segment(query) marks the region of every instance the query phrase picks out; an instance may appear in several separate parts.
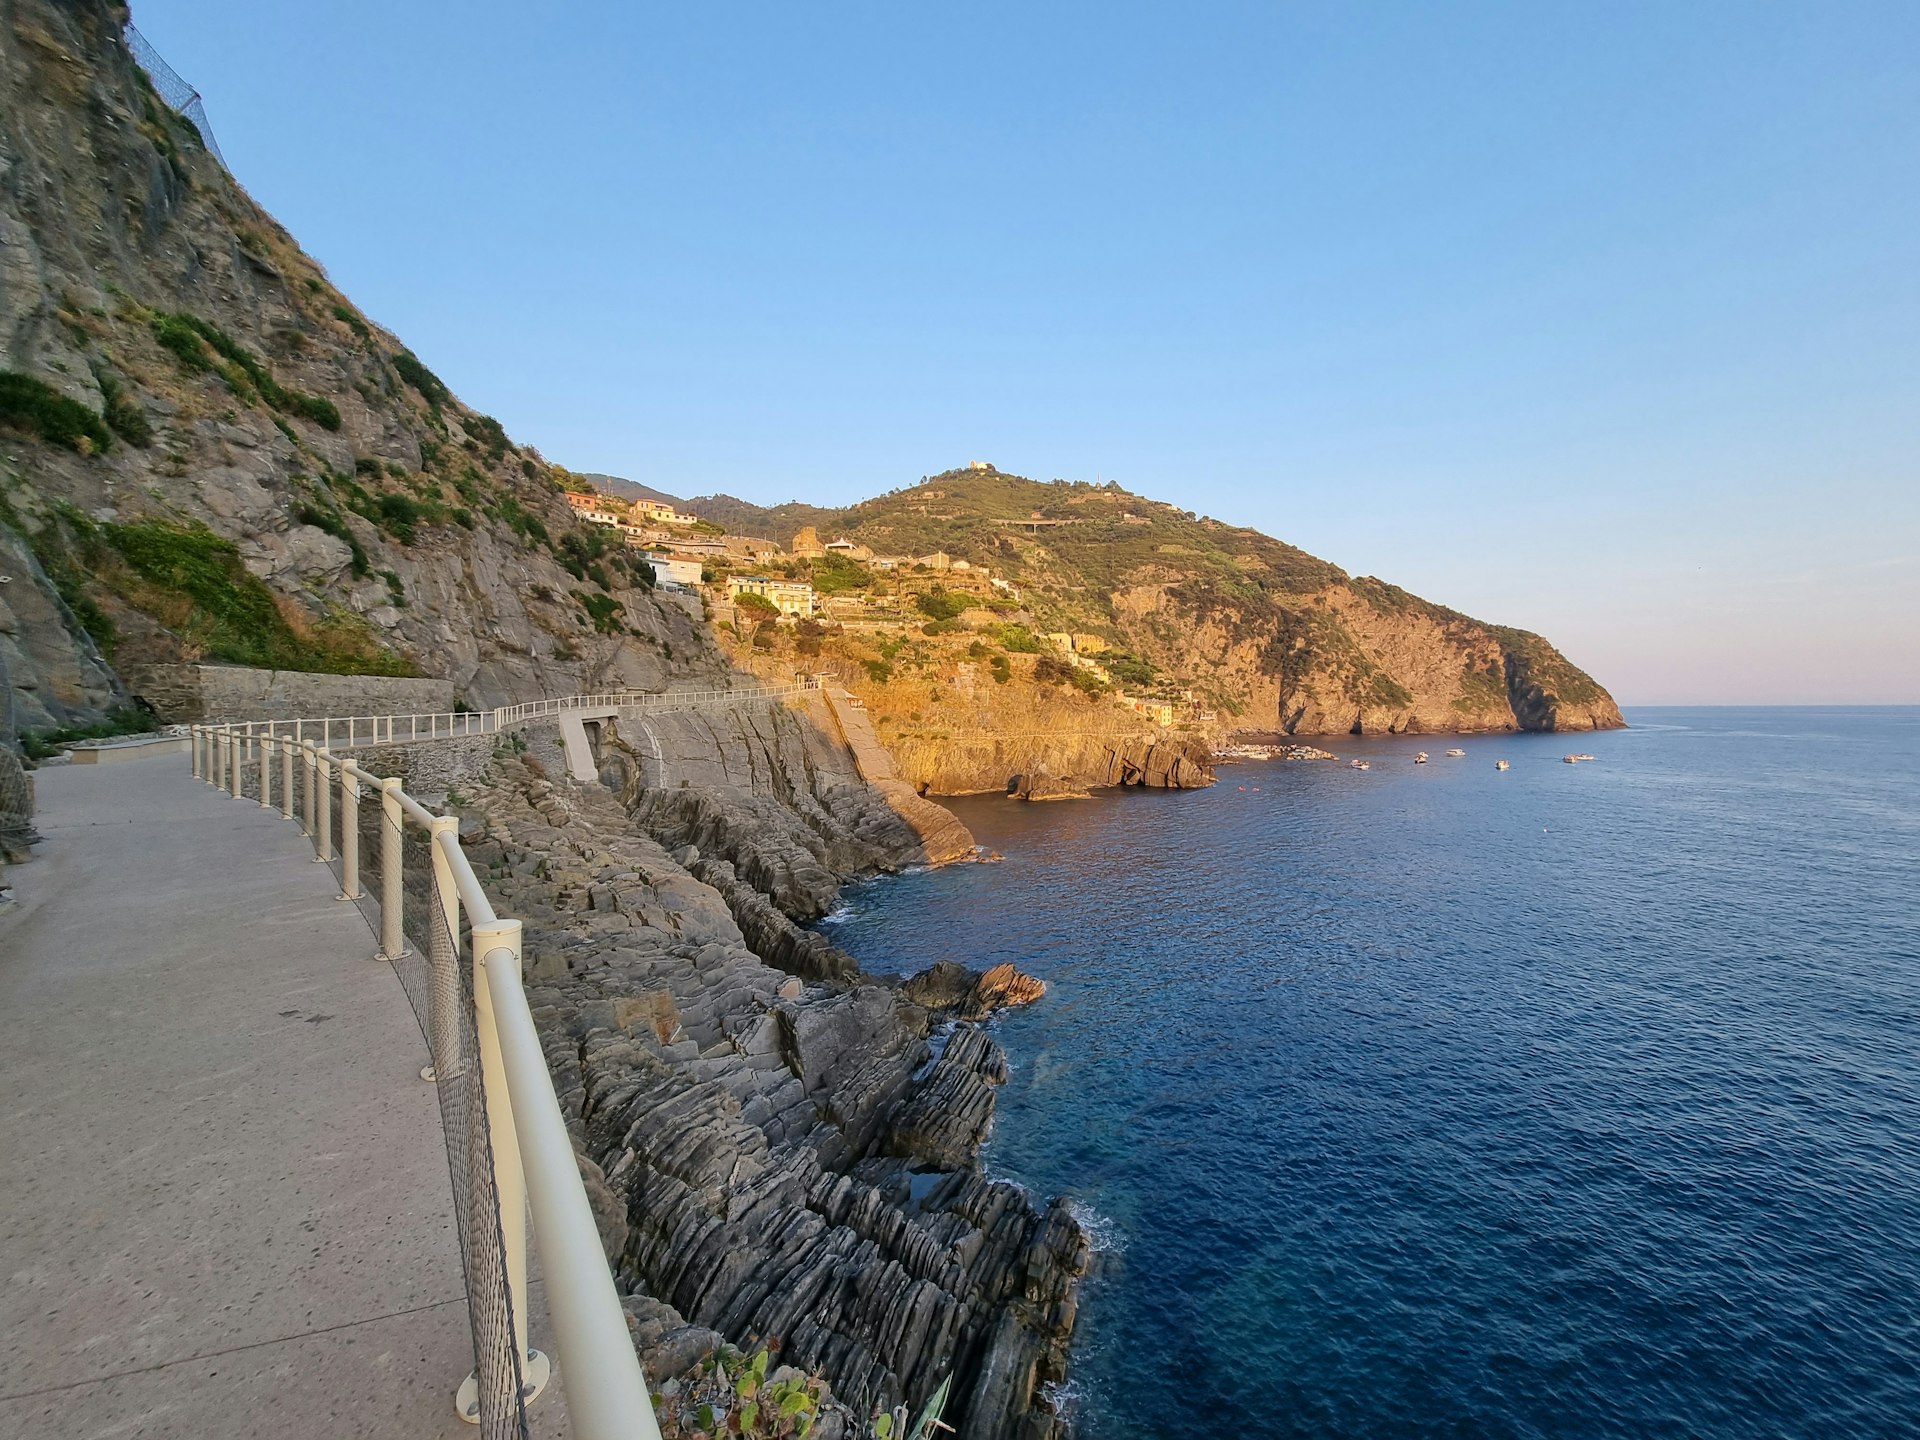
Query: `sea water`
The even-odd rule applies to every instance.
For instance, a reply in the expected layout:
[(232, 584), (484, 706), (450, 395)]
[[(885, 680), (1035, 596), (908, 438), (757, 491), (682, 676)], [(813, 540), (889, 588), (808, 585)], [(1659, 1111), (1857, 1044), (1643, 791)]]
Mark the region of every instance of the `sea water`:
[(1103, 1245), (1084, 1292), (1068, 1401), (1085, 1440), (1183, 1436), (1913, 1436), (1920, 1420), (1920, 709), (1634, 710), (1631, 729), (1607, 734), (1343, 740), (1329, 746), (1372, 769), (1316, 761), (1222, 765), (1213, 789), (1033, 805), (982, 797), (952, 807), (1003, 862), (892, 877), (850, 890), (833, 936), (874, 970), (1010, 961), (1049, 982), (1044, 1001), (994, 1022), (1013, 1066), (984, 1158), (990, 1174), (1075, 1200)]

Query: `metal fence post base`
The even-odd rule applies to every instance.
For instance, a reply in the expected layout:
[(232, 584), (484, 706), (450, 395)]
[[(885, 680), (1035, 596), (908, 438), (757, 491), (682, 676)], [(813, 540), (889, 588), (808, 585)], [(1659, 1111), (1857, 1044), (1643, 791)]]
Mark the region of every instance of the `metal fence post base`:
[[(536, 1349), (528, 1349), (521, 1359), (522, 1383), (521, 1398), (523, 1404), (530, 1403), (543, 1392), (551, 1378), (551, 1363), (544, 1353)], [(470, 1374), (460, 1385), (456, 1393), (455, 1402), (456, 1411), (463, 1421), (476, 1425), (480, 1422), (478, 1377), (477, 1371)]]

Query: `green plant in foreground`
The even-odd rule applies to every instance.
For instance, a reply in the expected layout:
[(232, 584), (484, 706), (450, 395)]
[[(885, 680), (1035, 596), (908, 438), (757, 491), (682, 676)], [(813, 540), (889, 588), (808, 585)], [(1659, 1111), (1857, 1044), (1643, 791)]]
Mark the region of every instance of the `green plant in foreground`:
[[(750, 1357), (729, 1345), (715, 1352), (702, 1366), (679, 1402), (681, 1423), (709, 1436), (741, 1436), (748, 1440), (805, 1440), (819, 1418), (825, 1383), (795, 1370), (770, 1381), (771, 1347), (763, 1347)], [(674, 1404), (670, 1399), (656, 1404)]]
[(944, 1424), (941, 1419), (949, 1394), (952, 1378), (948, 1375), (912, 1422), (910, 1429), (906, 1424), (907, 1408), (901, 1405), (894, 1412), (875, 1416), (871, 1423), (871, 1433), (875, 1440), (893, 1440), (897, 1433), (901, 1440), (932, 1440), (937, 1431), (952, 1431), (953, 1427)]

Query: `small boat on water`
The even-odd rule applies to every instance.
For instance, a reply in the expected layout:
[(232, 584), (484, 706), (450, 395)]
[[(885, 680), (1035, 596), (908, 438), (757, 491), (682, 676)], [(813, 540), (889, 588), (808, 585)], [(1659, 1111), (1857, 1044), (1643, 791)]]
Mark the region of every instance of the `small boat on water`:
[(1359, 770), (1370, 770), (1370, 762), (1362, 759), (1356, 759), (1349, 762), (1351, 768)]
[(1505, 759), (1501, 759), (1496, 762), (1496, 771), (1506, 771), (1510, 769), (1510, 763)]
[(1590, 761), (1595, 758), (1592, 754), (1577, 753), (1563, 756), (1564, 763), (1575, 764), (1585, 761)]
[(1427, 752), (1419, 752), (1415, 755), (1413, 764), (1423, 764), (1428, 763), (1429, 757)]
[(1453, 758), (1457, 758), (1464, 757), (1466, 753), (1464, 749), (1460, 748), (1450, 748), (1445, 752), (1448, 757)]

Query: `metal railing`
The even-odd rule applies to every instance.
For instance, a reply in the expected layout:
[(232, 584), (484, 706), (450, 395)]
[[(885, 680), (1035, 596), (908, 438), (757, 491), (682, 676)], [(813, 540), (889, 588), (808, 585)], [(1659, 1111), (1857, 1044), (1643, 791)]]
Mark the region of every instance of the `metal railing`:
[[(396, 965), (422, 1022), (432, 1064), (421, 1075), (439, 1085), (475, 1346), (475, 1371), (456, 1392), (456, 1410), (490, 1437), (526, 1436), (525, 1406), (546, 1384), (549, 1363), (527, 1340), (527, 1216), (529, 1203), (539, 1244), (572, 1434), (580, 1440), (659, 1440), (660, 1433), (522, 983), (522, 924), (496, 913), (459, 843), (457, 818), (434, 814), (402, 790), (401, 780), (376, 776), (324, 744), (325, 735), (363, 733), (308, 722), (190, 727), (192, 774), (237, 799), (243, 796), (300, 823), (318, 861), (336, 867), (342, 900), (371, 902), (381, 956)], [(378, 897), (362, 894), (363, 863), (378, 868)]]
[(776, 686), (669, 692), (618, 691), (562, 697), (479, 711), (416, 713), (394, 715), (221, 722), (202, 727), (215, 730), (236, 729), (250, 740), (287, 738), (299, 743), (310, 739), (325, 748), (341, 750), (492, 734), (516, 726), (579, 710), (600, 711), (611, 710), (651, 714), (719, 708), (793, 698), (820, 687), (817, 678)]

